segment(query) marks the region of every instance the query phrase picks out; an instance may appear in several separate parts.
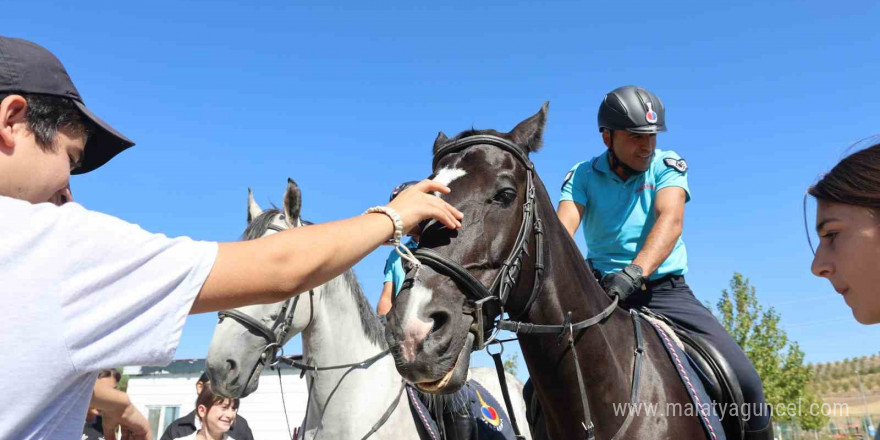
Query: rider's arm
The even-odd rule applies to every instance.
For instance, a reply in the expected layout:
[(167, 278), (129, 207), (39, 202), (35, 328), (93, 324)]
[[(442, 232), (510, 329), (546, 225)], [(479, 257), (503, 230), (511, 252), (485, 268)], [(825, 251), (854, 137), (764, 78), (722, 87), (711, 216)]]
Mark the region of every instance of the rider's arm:
[(377, 306), (377, 315), (382, 316), (387, 314), (390, 310), (392, 306), (392, 296), (394, 288), (394, 283), (390, 281), (386, 281), (383, 285), (383, 289), (379, 300)]
[[(292, 229), (255, 240), (219, 244), (217, 258), (211, 271), (189, 313), (199, 313), (234, 308), (250, 304), (277, 302), (322, 284), (339, 275), (391, 237), (394, 230), (392, 221), (385, 214), (373, 213), (344, 220)], [(424, 219), (434, 218), (452, 230), (460, 227), (461, 213), (440, 198), (426, 193), (434, 192), (449, 193), (449, 188), (427, 179), (403, 192), (387, 205), (400, 215), (405, 233)]]
[(585, 206), (572, 201), (560, 201), (557, 210), (557, 214), (559, 219), (565, 227), (569, 234), (573, 237), (579, 226), (585, 210)]
[(655, 199), (655, 209), (656, 221), (648, 235), (644, 245), (632, 263), (642, 267), (644, 277), (649, 277), (670, 254), (682, 232), (685, 202), (687, 197), (685, 190), (681, 187), (671, 186), (658, 190)]

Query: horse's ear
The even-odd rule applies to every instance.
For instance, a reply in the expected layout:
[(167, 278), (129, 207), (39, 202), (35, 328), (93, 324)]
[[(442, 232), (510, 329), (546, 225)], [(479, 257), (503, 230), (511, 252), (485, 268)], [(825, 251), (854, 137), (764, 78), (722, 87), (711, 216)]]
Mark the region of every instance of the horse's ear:
[(301, 192), (298, 186), (294, 180), (288, 177), (288, 185), (284, 197), (283, 205), (285, 216), (285, 220), (289, 228), (298, 226), (301, 208)]
[(434, 142), (433, 149), (434, 154), (436, 154), (439, 148), (445, 144), (448, 140), (447, 136), (441, 131), (439, 131), (437, 136)]
[(515, 143), (522, 146), (527, 147), (528, 152), (537, 152), (541, 147), (544, 128), (546, 123), (549, 104), (549, 101), (546, 101), (537, 113), (521, 122), (509, 133)]
[(251, 188), (248, 188), (248, 210), (247, 219), (248, 225), (257, 217), (262, 214), (263, 211), (255, 201), (253, 195)]

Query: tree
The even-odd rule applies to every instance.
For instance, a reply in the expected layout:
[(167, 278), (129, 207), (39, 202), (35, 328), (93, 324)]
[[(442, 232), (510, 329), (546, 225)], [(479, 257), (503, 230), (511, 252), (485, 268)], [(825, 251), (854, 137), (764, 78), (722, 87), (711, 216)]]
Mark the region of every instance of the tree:
[(518, 353), (514, 352), (507, 356), (503, 363), (504, 370), (516, 377), (517, 373)]
[(829, 416), (823, 414), (822, 409), (823, 402), (820, 397), (813, 393), (809, 392), (804, 396), (803, 405), (804, 410), (799, 421), (800, 427), (805, 430), (814, 432), (828, 425), (830, 418)]
[[(779, 326), (780, 316), (772, 307), (765, 309), (758, 303), (756, 290), (742, 274), (735, 273), (730, 282), (730, 288), (722, 291), (722, 295), (717, 304), (720, 321), (750, 359), (754, 365), (763, 382), (765, 398), (770, 405), (796, 403), (806, 394), (806, 386), (812, 375), (812, 370), (803, 364), (804, 354), (796, 342), (790, 343), (786, 333)], [(793, 422), (793, 414), (773, 414), (776, 421)]]

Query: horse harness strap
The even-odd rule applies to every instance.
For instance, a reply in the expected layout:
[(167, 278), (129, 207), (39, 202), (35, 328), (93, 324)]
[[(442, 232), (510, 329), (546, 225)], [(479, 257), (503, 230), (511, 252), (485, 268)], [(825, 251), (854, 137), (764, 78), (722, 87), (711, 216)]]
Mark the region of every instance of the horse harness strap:
[(371, 357), (362, 361), (353, 363), (331, 366), (325, 367), (321, 367), (300, 362), (303, 357), (302, 355), (284, 356), (279, 357), (278, 360), (281, 362), (300, 369), (304, 375), (306, 371), (323, 371), (350, 368), (367, 368), (390, 353), (390, 349), (387, 349)]
[(380, 419), (376, 422), (368, 433), (361, 438), (361, 440), (366, 440), (380, 428), (390, 417), (399, 404), (402, 395), (406, 385), (406, 382), (402, 380), (401, 382), (401, 386), (398, 393), (390, 406), (386, 410)]
[[(280, 356), (276, 359), (282, 363), (301, 369), (300, 377), (304, 376), (307, 371), (311, 371), (315, 372), (342, 369), (349, 369), (349, 371), (356, 369), (366, 369), (390, 353), (390, 349), (386, 349), (369, 358), (359, 362), (323, 367), (306, 363), (302, 363), (303, 355), (284, 356)], [(380, 418), (372, 427), (360, 440), (366, 440), (380, 429), (389, 418), (399, 404), (399, 402), (406, 385), (405, 381), (401, 381), (401, 387), (393, 401)], [(312, 393), (316, 380), (312, 380), (307, 393), (307, 402), (310, 402)], [(310, 405), (307, 404), (306, 410), (302, 424), (303, 429), (306, 426), (309, 414), (309, 409)], [(340, 384), (348, 373), (347, 371), (340, 380)], [(279, 371), (279, 383), (280, 381), (280, 369)]]
[[(435, 170), (441, 158), (447, 155), (458, 152), (475, 145), (490, 145), (501, 149), (514, 155), (527, 169), (526, 199), (522, 207), (523, 218), (511, 251), (502, 263), (491, 285), (488, 289), (461, 265), (445, 256), (429, 248), (416, 248), (412, 253), (424, 265), (456, 281), (460, 286), (468, 299), (465, 306), (465, 313), (474, 315), (475, 350), (483, 349), (497, 334), (486, 337), (485, 333), (496, 316), (502, 315), (510, 293), (517, 284), (521, 270), (524, 255), (528, 253), (531, 235), (536, 235), (536, 249), (535, 278), (531, 294), (524, 308), (517, 317), (524, 315), (538, 295), (542, 283), (544, 268), (544, 230), (542, 221), (538, 217), (536, 199), (536, 188), (534, 182), (534, 166), (522, 148), (508, 140), (497, 136), (487, 135), (476, 135), (453, 141), (439, 148), (435, 155), (433, 163)], [(423, 237), (438, 222), (430, 222), (422, 232)], [(490, 308), (486, 307), (490, 301), (494, 303)]]
[[(282, 345), (290, 329), (292, 320), (300, 298), (299, 294), (295, 297), (289, 298), (283, 303), (282, 308), (271, 327), (267, 327), (262, 323), (254, 318), (236, 309), (229, 310), (225, 310), (218, 312), (218, 316), (221, 321), (227, 317), (231, 318), (251, 329), (257, 332), (266, 339), (267, 344), (263, 349), (263, 356), (262, 360), (264, 364), (268, 362), (270, 366), (275, 365), (280, 358), (277, 354), (279, 350), (283, 353)], [(310, 303), (310, 314), (309, 321), (305, 328), (310, 326), (314, 318), (314, 290), (309, 289)], [(271, 350), (272, 352), (271, 359), (267, 359), (266, 354)], [(281, 329), (280, 333), (276, 334), (277, 328)]]

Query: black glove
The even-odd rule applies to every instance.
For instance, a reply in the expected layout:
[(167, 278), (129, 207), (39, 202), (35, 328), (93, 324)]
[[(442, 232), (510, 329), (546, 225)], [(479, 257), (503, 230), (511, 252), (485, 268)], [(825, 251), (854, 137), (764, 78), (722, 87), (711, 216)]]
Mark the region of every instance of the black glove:
[(601, 283), (606, 292), (611, 296), (618, 296), (622, 303), (632, 294), (643, 289), (644, 283), (644, 278), (642, 275), (642, 268), (635, 264), (631, 264), (623, 269), (622, 271), (604, 276)]

